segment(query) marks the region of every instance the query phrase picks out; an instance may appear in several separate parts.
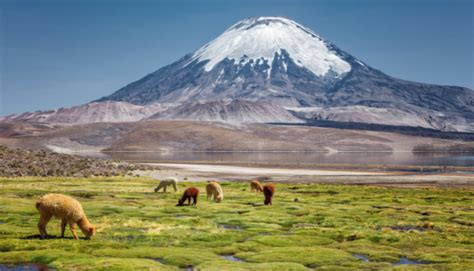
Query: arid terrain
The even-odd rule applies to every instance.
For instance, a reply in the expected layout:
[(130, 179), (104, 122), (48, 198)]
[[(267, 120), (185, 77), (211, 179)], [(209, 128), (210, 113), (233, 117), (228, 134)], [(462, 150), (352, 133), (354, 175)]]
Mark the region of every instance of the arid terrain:
[(229, 125), (220, 123), (184, 121), (144, 121), (140, 122), (110, 123), (98, 123), (68, 126), (34, 123), (0, 123), (0, 144), (13, 147), (40, 149), (49, 149), (61, 153), (113, 151), (153, 151), (162, 152), (185, 151), (312, 151), (328, 152), (351, 151), (393, 152), (410, 152), (417, 148), (422, 148), (428, 146), (447, 149), (454, 146), (462, 150), (463, 144), (473, 144), (465, 141), (413, 136), (387, 132), (348, 130), (343, 129), (297, 126), (258, 124)]

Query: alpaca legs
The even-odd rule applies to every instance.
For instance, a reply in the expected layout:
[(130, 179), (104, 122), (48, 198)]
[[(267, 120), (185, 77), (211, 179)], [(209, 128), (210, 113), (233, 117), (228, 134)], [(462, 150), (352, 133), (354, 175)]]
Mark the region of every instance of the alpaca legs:
[(62, 219), (61, 222), (61, 238), (64, 238), (65, 234), (65, 230), (67, 225), (67, 221), (64, 219)]
[(40, 238), (43, 239), (47, 237), (46, 226), (48, 222), (49, 222), (52, 216), (50, 215), (41, 215), (40, 218), (38, 225), (39, 232), (40, 234)]
[(70, 229), (74, 239), (77, 240), (78, 238), (77, 233), (76, 235), (75, 227), (74, 223), (70, 224), (69, 223)]

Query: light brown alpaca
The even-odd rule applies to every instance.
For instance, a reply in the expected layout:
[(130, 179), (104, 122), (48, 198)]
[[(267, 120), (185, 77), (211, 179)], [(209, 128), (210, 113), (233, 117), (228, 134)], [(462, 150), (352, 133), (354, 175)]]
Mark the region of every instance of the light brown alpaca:
[(207, 197), (208, 200), (212, 198), (213, 198), (215, 202), (219, 202), (218, 203), (222, 201), (224, 197), (222, 188), (221, 187), (217, 182), (210, 181), (206, 187)]
[(263, 188), (261, 184), (258, 180), (254, 180), (250, 182), (251, 192), (255, 192), (253, 191), (259, 192), (263, 192)]
[(75, 198), (60, 194), (46, 194), (38, 199), (36, 206), (40, 214), (40, 219), (38, 225), (39, 232), (42, 239), (47, 237), (46, 226), (47, 224), (53, 216), (57, 218), (61, 219), (61, 237), (64, 237), (65, 229), (67, 224), (68, 224), (75, 240), (79, 239), (75, 231), (75, 225), (76, 223), (87, 239), (94, 235), (96, 230), (95, 226), (90, 223), (87, 218), (80, 203)]

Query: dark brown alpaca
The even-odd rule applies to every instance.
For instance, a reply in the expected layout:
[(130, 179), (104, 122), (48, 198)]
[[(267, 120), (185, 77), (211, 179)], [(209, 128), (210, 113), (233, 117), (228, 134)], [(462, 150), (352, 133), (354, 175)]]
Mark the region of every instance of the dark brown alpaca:
[(177, 205), (175, 206), (183, 206), (185, 201), (187, 200), (188, 201), (188, 205), (191, 205), (191, 199), (193, 199), (193, 201), (192, 205), (196, 205), (199, 192), (199, 189), (195, 187), (190, 187), (185, 190), (181, 199), (179, 200)]
[(275, 192), (275, 188), (273, 184), (266, 184), (263, 188), (263, 192), (265, 197), (264, 204), (267, 205), (272, 205), (272, 198)]

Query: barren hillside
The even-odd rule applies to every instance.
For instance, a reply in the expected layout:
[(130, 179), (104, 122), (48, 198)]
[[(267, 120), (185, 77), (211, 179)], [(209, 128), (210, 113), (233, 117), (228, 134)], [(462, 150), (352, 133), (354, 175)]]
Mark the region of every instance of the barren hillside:
[(0, 144), (16, 147), (40, 149), (48, 149), (64, 153), (73, 153), (80, 152), (87, 155), (87, 152), (99, 153), (103, 150), (114, 151), (163, 151), (168, 152), (181, 151), (323, 151), (327, 152), (342, 151), (412, 151), (414, 147), (427, 144), (443, 148), (460, 144), (460, 141), (411, 136), (394, 133), (371, 131), (363, 131), (316, 127), (294, 126), (283, 126), (262, 124), (234, 125), (228, 125), (219, 123), (184, 121), (146, 121), (142, 122), (118, 123), (99, 123), (70, 126), (55, 126), (25, 123), (7, 124), (0, 125)]

